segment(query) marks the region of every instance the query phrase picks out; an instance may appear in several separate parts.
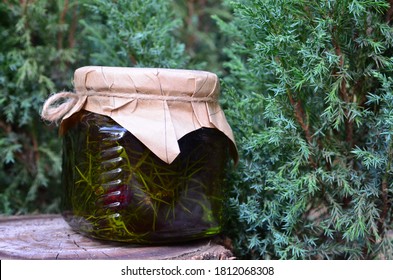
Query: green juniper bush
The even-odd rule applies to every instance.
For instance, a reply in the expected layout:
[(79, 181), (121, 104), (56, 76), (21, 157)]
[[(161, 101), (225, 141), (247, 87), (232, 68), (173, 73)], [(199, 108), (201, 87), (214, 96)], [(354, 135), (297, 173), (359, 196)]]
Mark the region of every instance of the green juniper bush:
[(232, 177), (233, 189), (228, 207), (232, 214), (228, 220), (237, 253), (246, 258), (279, 259), (360, 259), (393, 258), (392, 244), (393, 136), (393, 61), (392, 57), (393, 31), (391, 24), (392, 9), (387, 1), (367, 1), (345, 0), (336, 1), (270, 0), (235, 0), (227, 1), (234, 14), (231, 22), (217, 19), (222, 31), (232, 38), (233, 43), (224, 50), (230, 60), (225, 64), (229, 72), (225, 79), (225, 94), (229, 121), (235, 130), (242, 160), (237, 171)]

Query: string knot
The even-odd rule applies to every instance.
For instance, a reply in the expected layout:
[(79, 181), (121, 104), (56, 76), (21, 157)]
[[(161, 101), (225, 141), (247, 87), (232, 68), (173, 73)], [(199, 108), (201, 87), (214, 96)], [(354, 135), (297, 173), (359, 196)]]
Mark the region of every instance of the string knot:
[(55, 122), (63, 118), (76, 104), (79, 98), (78, 94), (71, 92), (60, 92), (49, 97), (45, 102), (42, 109), (41, 116), (44, 119), (53, 122)]

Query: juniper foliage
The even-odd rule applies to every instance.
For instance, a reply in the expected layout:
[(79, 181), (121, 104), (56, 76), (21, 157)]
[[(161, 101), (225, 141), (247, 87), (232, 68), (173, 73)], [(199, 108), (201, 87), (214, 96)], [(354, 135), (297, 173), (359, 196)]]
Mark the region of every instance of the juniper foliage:
[(172, 1), (158, 0), (136, 0), (132, 1), (122, 0), (116, 1), (98, 0), (93, 3), (90, 1), (85, 1), (85, 7), (94, 15), (88, 20), (81, 21), (85, 28), (85, 33), (86, 39), (92, 43), (91, 53), (91, 63), (95, 65), (117, 66), (132, 67), (130, 66), (147, 67), (184, 68), (188, 58), (185, 52), (185, 45), (179, 41), (179, 30), (182, 26), (181, 19), (174, 14), (172, 8)]
[(217, 18), (221, 28), (234, 42), (224, 50), (230, 61), (225, 65), (230, 73), (224, 80), (227, 114), (236, 134), (242, 160), (236, 173), (231, 178), (234, 185), (228, 207), (230, 213), (227, 227), (233, 238), (238, 255), (248, 258), (274, 259), (366, 259), (393, 258), (392, 230), (393, 170), (392, 162), (393, 110), (392, 58), (393, 32), (391, 24), (392, 9), (387, 1), (329, 0), (306, 1), (302, 0), (235, 0), (226, 2), (234, 12), (233, 21), (225, 22)]
[(187, 65), (189, 68), (207, 70), (221, 75), (223, 71), (221, 62), (226, 58), (222, 51), (223, 47), (228, 43), (228, 38), (224, 36), (219, 30), (214, 17), (218, 16), (223, 19), (227, 19), (231, 18), (231, 12), (223, 5), (222, 1), (210, 0), (173, 0), (173, 10), (182, 20), (183, 24), (179, 33), (181, 41), (185, 44), (185, 50), (189, 57), (189, 61)]
[(49, 1), (36, 0), (33, 4), (26, 1), (12, 1), (0, 2), (0, 125), (0, 213), (5, 214), (22, 213), (35, 211), (40, 207), (42, 212), (57, 210), (58, 200), (58, 189), (61, 161), (60, 149), (56, 140), (57, 136), (56, 132), (41, 121), (38, 114), (45, 98), (56, 89), (66, 87), (68, 80), (62, 77), (69, 77), (69, 65), (76, 62), (77, 56), (74, 49), (75, 15), (71, 11), (75, 11), (76, 6), (69, 7), (66, 1)]

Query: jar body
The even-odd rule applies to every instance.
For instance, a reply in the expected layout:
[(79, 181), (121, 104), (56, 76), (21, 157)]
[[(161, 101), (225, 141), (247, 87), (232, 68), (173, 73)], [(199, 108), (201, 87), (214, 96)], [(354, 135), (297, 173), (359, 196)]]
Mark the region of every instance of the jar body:
[(184, 136), (179, 140), (180, 154), (171, 164), (162, 161), (132, 134), (108, 117), (81, 110), (74, 116), (64, 136), (63, 151), (64, 218), (74, 230), (95, 238), (136, 243), (161, 243), (185, 241), (209, 236), (219, 233), (221, 229), (221, 223), (223, 191), (223, 177), (228, 157), (227, 152), (229, 140), (222, 132), (211, 128), (201, 128)]

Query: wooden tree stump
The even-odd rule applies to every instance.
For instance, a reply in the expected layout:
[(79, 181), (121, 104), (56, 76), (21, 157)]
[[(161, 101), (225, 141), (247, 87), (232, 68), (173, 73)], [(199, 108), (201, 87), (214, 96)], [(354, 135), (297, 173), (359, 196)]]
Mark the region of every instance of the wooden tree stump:
[(104, 242), (86, 237), (73, 231), (63, 219), (60, 215), (29, 215), (27, 216), (6, 216), (0, 218), (0, 259), (131, 259), (146, 260), (153, 259), (157, 260), (182, 259), (234, 259), (233, 254), (222, 246), (212, 239), (191, 242), (179, 244), (159, 246), (143, 246), (131, 245), (126, 243), (110, 242)]

